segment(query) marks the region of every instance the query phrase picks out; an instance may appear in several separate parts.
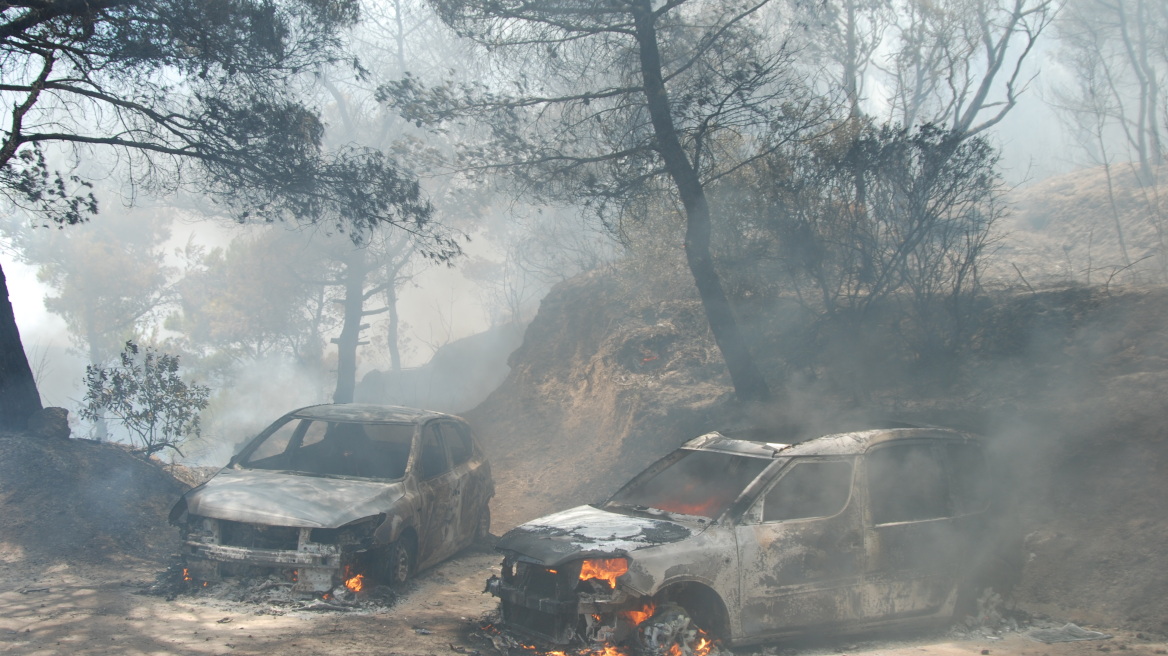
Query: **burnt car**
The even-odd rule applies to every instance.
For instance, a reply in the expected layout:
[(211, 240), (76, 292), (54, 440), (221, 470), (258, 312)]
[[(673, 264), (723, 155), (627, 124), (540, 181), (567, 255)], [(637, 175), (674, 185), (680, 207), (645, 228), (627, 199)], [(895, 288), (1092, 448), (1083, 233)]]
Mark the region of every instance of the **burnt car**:
[(250, 441), (209, 481), (187, 492), (172, 509), (169, 520), (183, 530), (181, 549), (189, 580), (204, 581), (259, 571), (283, 573), (299, 591), (325, 592), (359, 574), (390, 583), (404, 582), (415, 571), (443, 560), (488, 534), (490, 522), (488, 502), (495, 492), (489, 464), (466, 421), (448, 414), (402, 407), (361, 404), (312, 405), (284, 415)]
[[(567, 510), (531, 521), (505, 533), (496, 546), (504, 555), (501, 574), (488, 580), (486, 589), (500, 599), (501, 623), (508, 628), (553, 644), (640, 641), (641, 647), (665, 649), (669, 641), (720, 639), (724, 645), (751, 643), (803, 633), (852, 632), (881, 626), (951, 617), (962, 593), (974, 593), (976, 567), (990, 541), (989, 480), (982, 443), (975, 436), (947, 429), (913, 427), (832, 434), (792, 445), (771, 442), (760, 432), (712, 433), (693, 439), (637, 476), (604, 503)], [(688, 653), (704, 653), (690, 642)]]

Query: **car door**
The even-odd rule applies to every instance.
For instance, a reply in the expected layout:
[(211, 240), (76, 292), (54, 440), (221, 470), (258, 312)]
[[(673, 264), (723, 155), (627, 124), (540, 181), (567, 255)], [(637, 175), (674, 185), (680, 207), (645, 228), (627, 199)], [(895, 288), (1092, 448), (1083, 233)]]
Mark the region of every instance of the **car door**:
[(782, 635), (814, 627), (832, 625), (852, 619), (857, 609), (856, 599), (864, 568), (861, 504), (852, 501), (854, 458), (793, 458), (736, 528), (740, 567), (741, 629), (744, 636), (751, 638)]
[(459, 507), (456, 537), (457, 549), (468, 545), (473, 539), (481, 515), (489, 498), (489, 493), (481, 460), (475, 457), (474, 445), (468, 430), (463, 424), (453, 421), (444, 421), (439, 424), (450, 455), (454, 481), (455, 504)]
[(457, 490), (457, 477), (450, 464), (447, 448), (437, 421), (423, 426), (418, 463), (418, 484), (420, 500), (418, 568), (425, 567), (452, 554), (458, 547), (456, 540), (459, 509)]
[(941, 611), (953, 602), (961, 559), (960, 534), (955, 522), (950, 495), (949, 475), (942, 440), (921, 440), (880, 445), (869, 451), (864, 458), (868, 504), (865, 535), (865, 543), (869, 555), (862, 602), (864, 618), (875, 621), (930, 615)]

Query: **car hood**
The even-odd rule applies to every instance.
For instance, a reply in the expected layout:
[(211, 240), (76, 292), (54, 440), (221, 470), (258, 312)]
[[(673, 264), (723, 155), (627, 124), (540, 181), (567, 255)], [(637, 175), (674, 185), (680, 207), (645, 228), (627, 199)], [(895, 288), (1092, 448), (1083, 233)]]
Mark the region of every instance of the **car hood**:
[(225, 469), (201, 486), (190, 491), (185, 496), (188, 512), (193, 515), (250, 523), (308, 528), (337, 528), (356, 520), (386, 512), (404, 492), (402, 483), (331, 478), (262, 470), (241, 470)]
[(533, 520), (509, 531), (498, 541), (497, 550), (515, 553), (549, 567), (555, 566), (567, 561), (585, 557), (624, 555), (637, 550), (683, 540), (704, 529), (695, 522), (691, 526), (681, 522), (627, 515), (588, 506), (581, 506)]

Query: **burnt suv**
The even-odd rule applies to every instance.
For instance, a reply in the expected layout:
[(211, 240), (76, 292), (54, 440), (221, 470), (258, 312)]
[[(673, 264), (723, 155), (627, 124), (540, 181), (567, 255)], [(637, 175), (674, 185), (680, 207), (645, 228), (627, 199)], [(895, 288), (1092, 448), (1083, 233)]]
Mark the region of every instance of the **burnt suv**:
[(501, 574), (488, 580), (487, 589), (501, 600), (501, 621), (506, 627), (555, 644), (640, 640), (647, 647), (707, 634), (728, 644), (750, 643), (811, 631), (855, 630), (952, 616), (960, 593), (969, 590), (989, 537), (988, 487), (982, 444), (972, 435), (938, 428), (896, 428), (834, 434), (793, 445), (770, 442), (761, 433), (710, 433), (692, 440), (644, 471), (602, 504), (578, 507), (531, 521), (506, 533), (496, 546), (505, 556)]
[(305, 407), (286, 414), (245, 445), (226, 467), (205, 483), (187, 492), (171, 510), (170, 521), (183, 529), (182, 552), (189, 580), (212, 581), (224, 576), (263, 570), (283, 573), (299, 591), (324, 592), (352, 577), (369, 574), (388, 583), (402, 582), (416, 570), (441, 561), (489, 533), (490, 516), (488, 502), (495, 492), (490, 468), (469, 426), (459, 417), (426, 410), (362, 404), (337, 404)]

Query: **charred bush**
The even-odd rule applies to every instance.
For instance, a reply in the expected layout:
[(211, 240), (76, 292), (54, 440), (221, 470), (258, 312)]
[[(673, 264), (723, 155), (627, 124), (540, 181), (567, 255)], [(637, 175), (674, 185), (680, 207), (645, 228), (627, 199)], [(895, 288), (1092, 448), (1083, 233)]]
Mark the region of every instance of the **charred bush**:
[(722, 208), (719, 256), (731, 290), (739, 300), (778, 302), (779, 297), (794, 297), (812, 315), (816, 342), (807, 345), (822, 352), (826, 335), (848, 342), (881, 324), (902, 359), (927, 365), (946, 361), (968, 344), (976, 329), (981, 265), (996, 243), (994, 224), (1001, 217), (1003, 187), (996, 171), (998, 155), (985, 139), (962, 137), (928, 124), (915, 129), (850, 123), (778, 152), (718, 188), (718, 206)]

